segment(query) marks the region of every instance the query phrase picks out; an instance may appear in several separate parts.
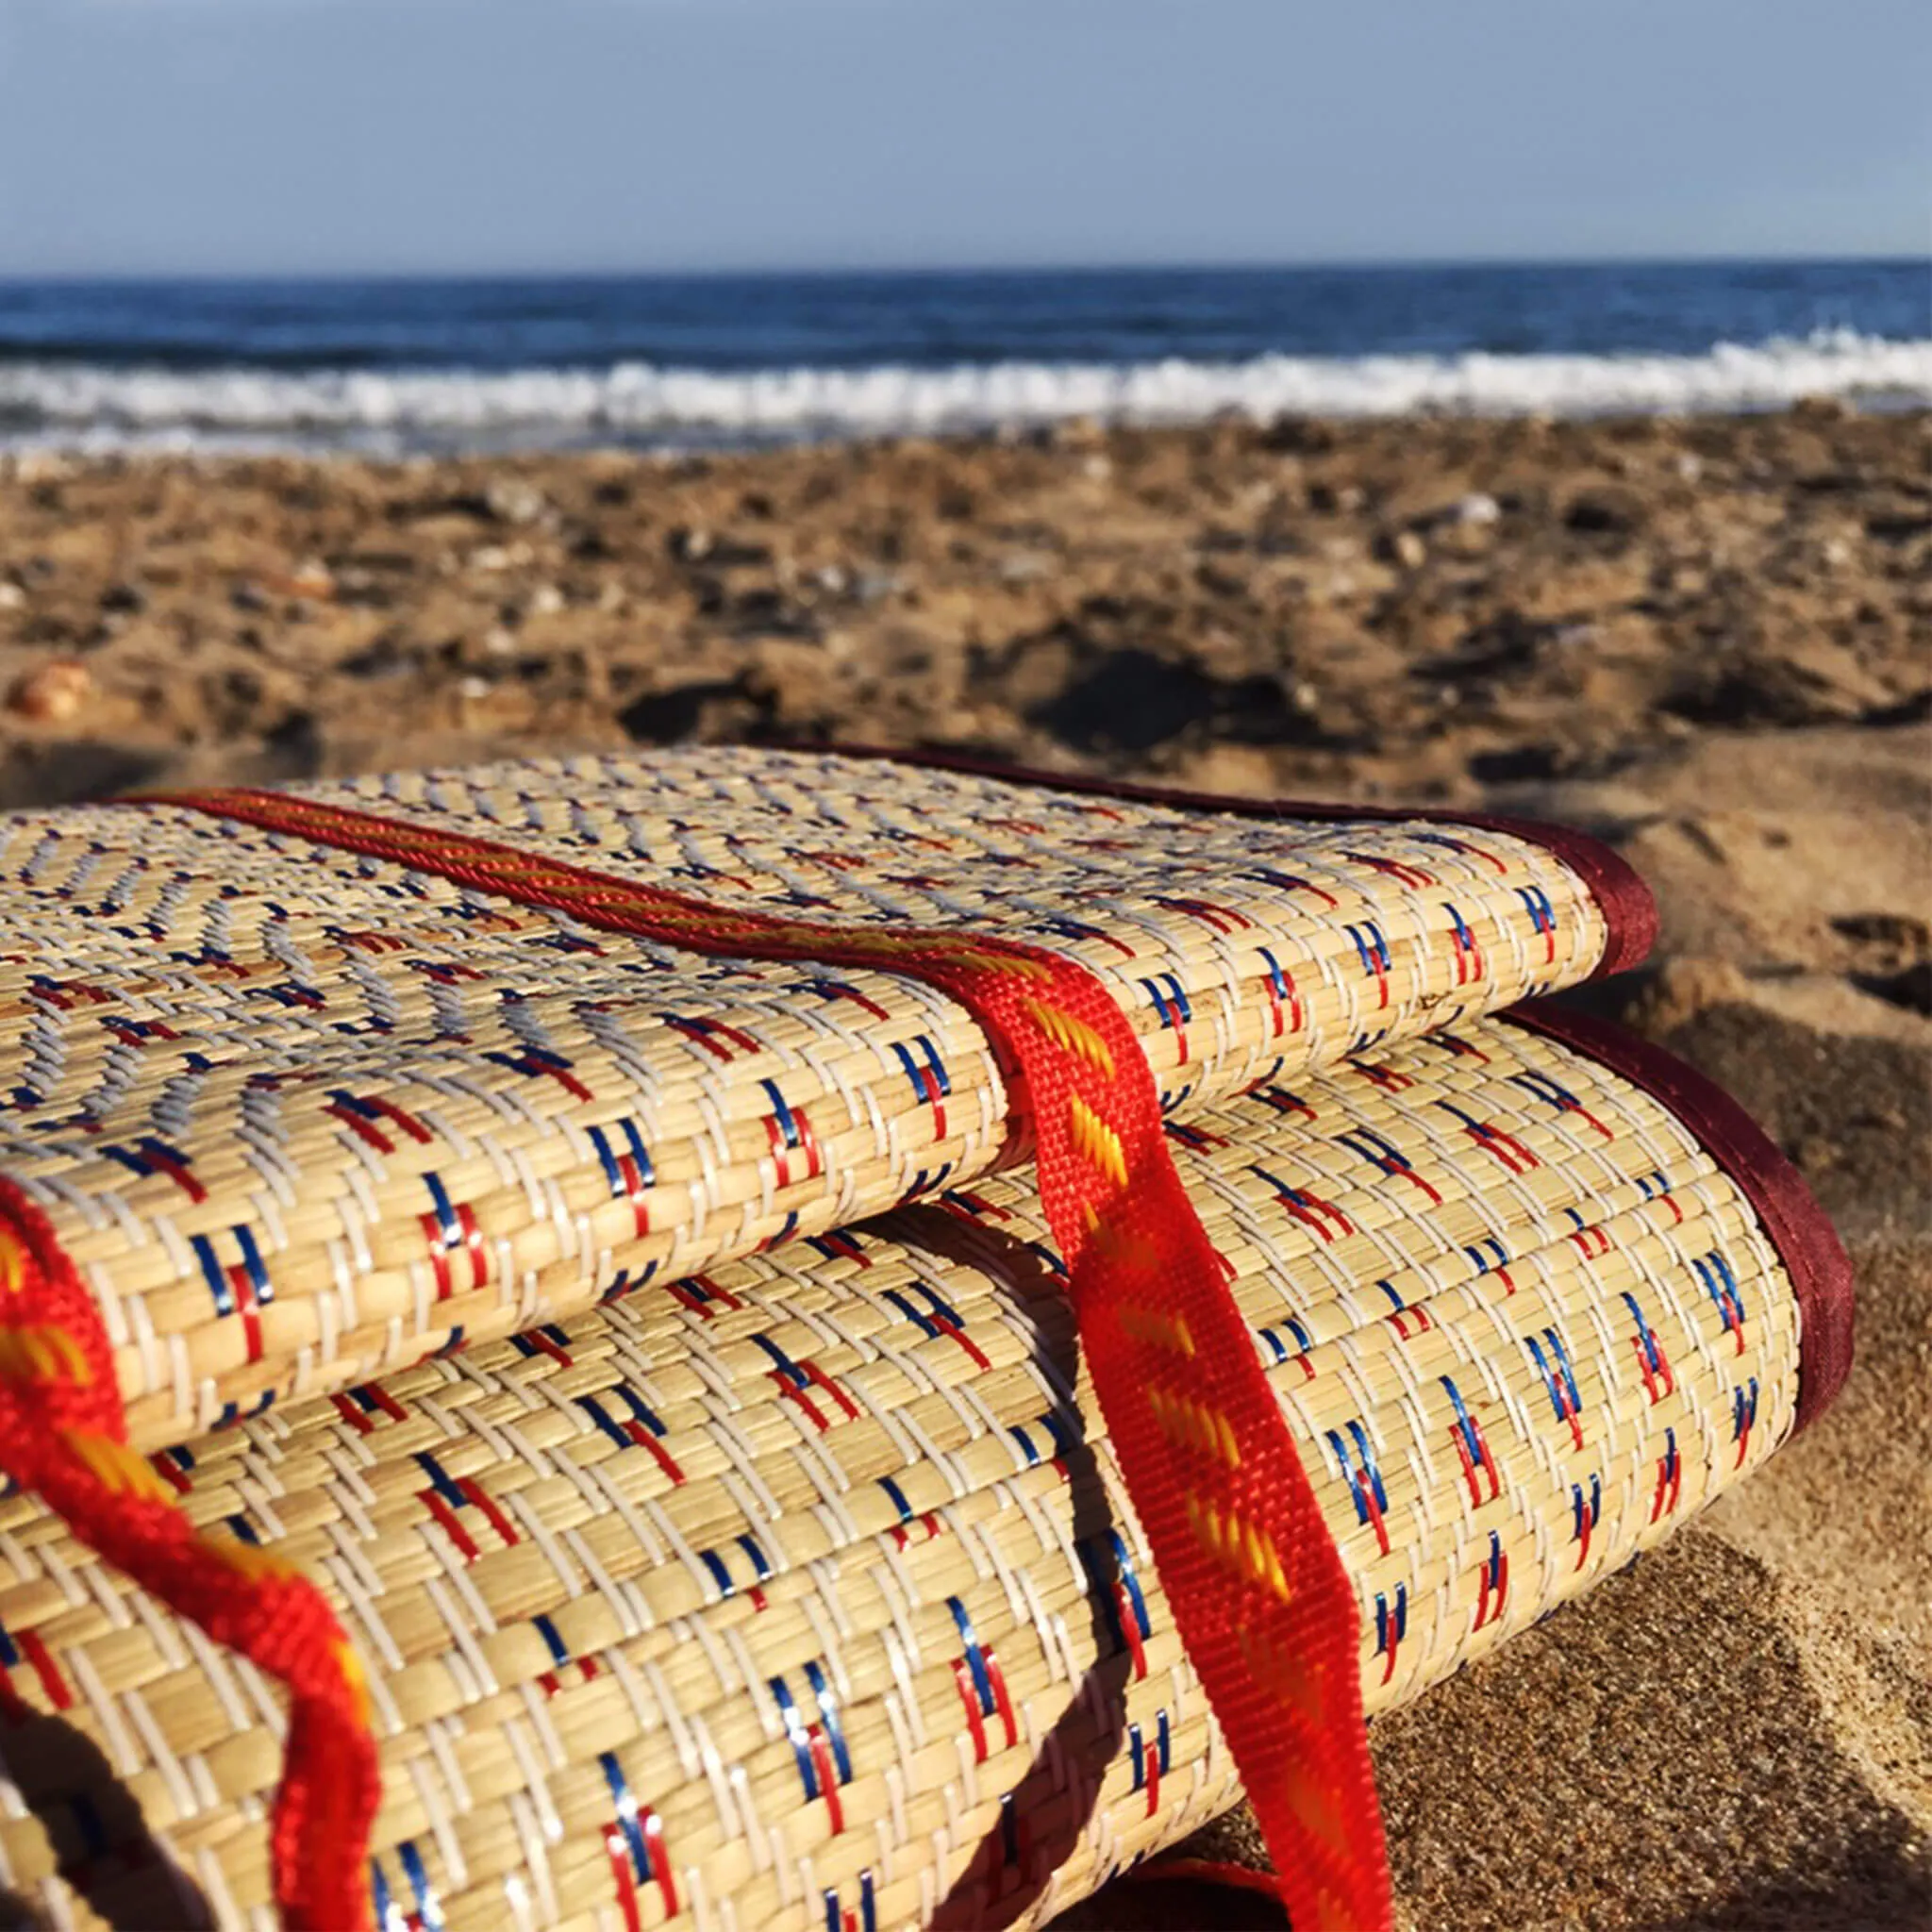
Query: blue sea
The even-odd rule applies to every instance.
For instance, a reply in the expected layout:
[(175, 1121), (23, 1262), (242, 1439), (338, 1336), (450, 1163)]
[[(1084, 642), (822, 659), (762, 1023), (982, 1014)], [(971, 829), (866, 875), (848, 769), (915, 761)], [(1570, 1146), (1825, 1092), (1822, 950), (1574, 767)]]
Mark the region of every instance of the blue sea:
[(981, 430), (1081, 415), (1153, 424), (1217, 414), (1556, 413), (1760, 409), (1824, 392), (1883, 408), (1932, 403), (1932, 267), (1908, 260), (1814, 261), (313, 281), (0, 281), (0, 447), (292, 448), (376, 454), (598, 446), (670, 449), (854, 436)]

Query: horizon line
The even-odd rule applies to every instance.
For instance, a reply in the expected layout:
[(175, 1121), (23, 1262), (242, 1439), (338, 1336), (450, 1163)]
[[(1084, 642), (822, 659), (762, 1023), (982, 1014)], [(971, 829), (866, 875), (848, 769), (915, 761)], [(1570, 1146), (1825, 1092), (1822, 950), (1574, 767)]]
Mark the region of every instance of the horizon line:
[(1550, 255), (1373, 256), (1292, 258), (1264, 258), (1095, 259), (826, 264), (762, 263), (637, 266), (475, 266), (416, 270), (389, 267), (255, 268), (225, 267), (16, 269), (0, 264), (0, 286), (18, 284), (265, 283), (313, 284), (355, 282), (413, 284), (476, 282), (889, 278), (1261, 273), (1304, 274), (1455, 270), (1804, 266), (1921, 267), (1932, 274), (1932, 253), (1865, 251), (1814, 253), (1788, 252)]

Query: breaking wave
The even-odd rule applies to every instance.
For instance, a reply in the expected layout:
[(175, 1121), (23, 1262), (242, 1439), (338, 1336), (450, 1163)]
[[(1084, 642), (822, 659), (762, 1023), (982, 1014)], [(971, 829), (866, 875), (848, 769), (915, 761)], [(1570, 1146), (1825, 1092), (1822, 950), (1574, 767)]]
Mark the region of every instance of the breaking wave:
[(1721, 342), (1697, 355), (1455, 354), (1318, 358), (1266, 355), (1241, 360), (1166, 359), (1117, 364), (1008, 361), (954, 366), (793, 367), (724, 373), (626, 361), (597, 369), (275, 371), (244, 366), (190, 371), (83, 363), (0, 362), (0, 446), (86, 450), (230, 448), (337, 449), (386, 454), (481, 447), (674, 446), (987, 429), (1082, 417), (1145, 424), (1192, 422), (1228, 411), (1264, 420), (1285, 413), (1368, 417), (1408, 413), (1594, 415), (1625, 412), (1722, 412), (1774, 408), (1819, 393), (1894, 407), (1932, 405), (1932, 340), (1889, 341), (1840, 329), (1749, 344)]

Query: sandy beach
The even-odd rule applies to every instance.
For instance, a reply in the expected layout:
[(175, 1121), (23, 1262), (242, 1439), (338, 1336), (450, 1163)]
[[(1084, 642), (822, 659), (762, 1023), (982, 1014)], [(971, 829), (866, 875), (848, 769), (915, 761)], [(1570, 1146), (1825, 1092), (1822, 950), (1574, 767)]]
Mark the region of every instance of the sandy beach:
[[(617, 454), (459, 460), (16, 457), (0, 459), (0, 808), (210, 779), (252, 782), (541, 751), (703, 739), (898, 743), (1233, 792), (1491, 807), (1584, 824), (1616, 841), (1658, 891), (1664, 931), (1652, 966), (1589, 995), (1726, 1084), (1767, 1125), (1839, 1222), (1859, 1275), (1858, 1364), (1838, 1407), (1805, 1439), (1659, 1553), (1374, 1732), (1404, 1920), (1419, 1927), (1915, 1928), (1932, 1924), (1932, 418), (1824, 404), (1766, 416), (1588, 422), (1419, 420), (1110, 431), (1080, 422), (1035, 435), (659, 458)], [(1249, 1923), (1225, 1897), (1125, 1885), (1075, 1915), (1084, 1925)], [(1239, 1817), (1219, 1831), (1215, 1856), (1248, 1855)]]

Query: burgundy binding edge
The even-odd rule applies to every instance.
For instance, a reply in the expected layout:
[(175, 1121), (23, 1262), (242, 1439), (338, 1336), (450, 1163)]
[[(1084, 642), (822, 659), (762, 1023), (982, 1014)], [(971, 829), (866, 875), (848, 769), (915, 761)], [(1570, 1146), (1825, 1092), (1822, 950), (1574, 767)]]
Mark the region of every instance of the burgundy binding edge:
[(1597, 838), (1569, 827), (1500, 816), (1418, 808), (1227, 796), (1020, 766), (947, 752), (835, 742), (822, 746), (799, 745), (788, 748), (858, 758), (871, 758), (1187, 810), (1207, 810), (1257, 818), (1293, 818), (1328, 822), (1355, 819), (1384, 823), (1411, 821), (1495, 831), (1541, 846), (1581, 878), (1599, 908), (1607, 928), (1604, 955), (1590, 975), (1592, 979), (1626, 971), (1641, 962), (1655, 943), (1659, 921), (1656, 902), (1648, 887), (1630, 864)]
[(1703, 1074), (1663, 1049), (1602, 1019), (1541, 1003), (1509, 1008), (1497, 1017), (1574, 1049), (1650, 1094), (1697, 1138), (1747, 1198), (1791, 1279), (1800, 1312), (1799, 1386), (1792, 1436), (1806, 1428), (1831, 1404), (1848, 1374), (1854, 1356), (1855, 1291), (1851, 1265), (1835, 1229), (1790, 1162), (1734, 1099)]

